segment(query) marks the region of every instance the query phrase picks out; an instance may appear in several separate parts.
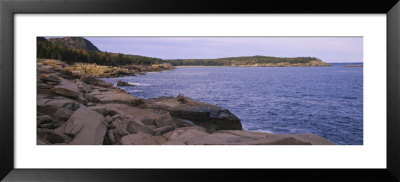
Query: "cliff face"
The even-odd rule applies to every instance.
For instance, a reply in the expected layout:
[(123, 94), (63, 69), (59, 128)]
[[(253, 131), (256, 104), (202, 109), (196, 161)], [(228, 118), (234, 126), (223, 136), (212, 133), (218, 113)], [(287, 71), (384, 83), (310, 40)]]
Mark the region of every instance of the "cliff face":
[(182, 95), (176, 97), (160, 98), (146, 100), (134, 97), (123, 90), (115, 87), (111, 84), (92, 76), (83, 74), (78, 71), (73, 72), (63, 69), (64, 62), (57, 61), (43, 62), (37, 64), (37, 144), (49, 145), (54, 144), (87, 145), (203, 145), (207, 144), (216, 145), (306, 145), (313, 144), (324, 145), (333, 143), (319, 136), (310, 134), (300, 134), (290, 135), (243, 131), (240, 119), (226, 109), (206, 103), (196, 101)]

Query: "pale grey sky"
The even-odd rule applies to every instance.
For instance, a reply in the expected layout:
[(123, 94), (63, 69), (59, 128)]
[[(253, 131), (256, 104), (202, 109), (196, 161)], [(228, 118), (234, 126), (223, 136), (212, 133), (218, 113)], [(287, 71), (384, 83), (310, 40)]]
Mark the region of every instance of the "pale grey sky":
[(337, 62), (363, 62), (363, 37), (84, 37), (89, 40), (101, 50), (110, 52), (139, 55), (166, 59), (215, 58), (245, 56), (252, 56), (257, 55), (283, 57), (301, 57), (306, 56), (319, 58), (326, 62), (334, 63)]

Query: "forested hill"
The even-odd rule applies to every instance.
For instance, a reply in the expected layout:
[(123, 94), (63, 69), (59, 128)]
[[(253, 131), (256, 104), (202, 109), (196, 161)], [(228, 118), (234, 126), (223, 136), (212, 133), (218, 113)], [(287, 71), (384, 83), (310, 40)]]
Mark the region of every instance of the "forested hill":
[[(81, 43), (67, 43), (69, 44), (53, 43), (57, 41), (50, 41), (43, 37), (37, 37), (37, 58), (55, 59), (63, 61), (69, 64), (77, 62), (86, 63), (95, 63), (99, 65), (108, 65), (112, 66), (129, 65), (144, 65), (161, 64), (166, 62), (162, 59), (135, 55), (129, 55), (117, 53), (102, 52), (95, 50), (87, 50), (78, 48), (71, 45), (77, 45)], [(91, 42), (83, 38), (77, 39), (69, 39), (71, 40), (75, 40), (88, 42), (95, 47)]]
[(157, 58), (134, 55), (130, 55), (118, 53), (101, 52), (98, 48), (85, 38), (79, 37), (55, 38), (47, 39), (43, 37), (37, 37), (37, 58), (54, 59), (63, 61), (69, 64), (77, 62), (86, 63), (95, 63), (99, 65), (117, 66), (128, 65), (146, 65), (170, 63), (175, 66), (252, 66), (256, 67), (261, 66), (330, 66), (330, 64), (326, 63), (319, 59), (314, 57), (297, 57), (291, 58), (281, 57), (259, 56), (237, 57), (233, 57), (214, 59), (185, 59), (165, 60)]
[(175, 66), (330, 66), (330, 64), (326, 63), (319, 59), (314, 57), (298, 57), (290, 58), (280, 57), (258, 56), (250, 56), (246, 57), (234, 57), (214, 59), (185, 59), (167, 60)]
[(64, 38), (52, 38), (48, 39), (49, 42), (62, 46), (70, 48), (79, 49), (83, 50), (96, 51), (100, 52), (100, 50), (93, 44), (88, 40), (84, 38), (80, 37), (66, 37)]

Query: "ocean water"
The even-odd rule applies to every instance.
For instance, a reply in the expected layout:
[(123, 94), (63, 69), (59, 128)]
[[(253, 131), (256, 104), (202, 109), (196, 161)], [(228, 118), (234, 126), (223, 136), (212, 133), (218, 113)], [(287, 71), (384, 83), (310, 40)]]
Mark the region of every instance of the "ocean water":
[(134, 87), (121, 87), (136, 97), (145, 98), (153, 98), (163, 96), (176, 96), (181, 93), (196, 100), (218, 105), (228, 109), (242, 120), (243, 130), (277, 133), (311, 133), (324, 137), (337, 144), (352, 145), (363, 145), (363, 68), (357, 67), (343, 67), (344, 64), (334, 64), (330, 67), (180, 67), (176, 69), (162, 72), (151, 72), (146, 75), (103, 79), (115, 83), (120, 80), (138, 84)]

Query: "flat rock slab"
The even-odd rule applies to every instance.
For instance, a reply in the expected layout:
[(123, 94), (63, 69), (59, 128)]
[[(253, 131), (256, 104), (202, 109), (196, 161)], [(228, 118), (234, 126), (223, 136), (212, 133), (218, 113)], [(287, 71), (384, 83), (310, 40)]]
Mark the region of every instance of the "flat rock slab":
[(324, 138), (314, 134), (293, 134), (292, 136), (297, 139), (304, 142), (308, 142), (312, 144), (313, 145), (334, 145), (336, 144)]
[(233, 130), (224, 130), (218, 131), (214, 133), (208, 133), (203, 129), (197, 126), (192, 127), (186, 127), (178, 128), (174, 130), (163, 135), (168, 141), (162, 144), (169, 145), (333, 145), (335, 144), (323, 138), (316, 135), (310, 134), (274, 134), (268, 133), (256, 132)]
[(67, 98), (58, 96), (56, 97), (46, 97), (42, 95), (38, 95), (37, 98), (37, 111), (44, 114), (51, 116), (53, 118), (57, 118), (57, 111), (61, 109), (63, 110), (65, 109), (74, 111), (78, 109), (81, 105), (75, 101), (72, 100)]
[(92, 95), (96, 97), (97, 98), (99, 103), (105, 104), (110, 103), (114, 103), (131, 104), (135, 105), (137, 101), (136, 97), (133, 96), (129, 94), (116, 89), (108, 89), (110, 90), (106, 90), (98, 92), (92, 92)]
[(218, 131), (218, 133), (227, 133), (239, 136), (242, 140), (231, 144), (236, 145), (335, 145), (335, 144), (319, 136), (312, 134), (282, 134), (264, 133), (260, 132), (242, 131), (227, 130), (223, 131)]
[(85, 107), (81, 107), (73, 113), (68, 121), (62, 126), (64, 129), (64, 134), (68, 135), (73, 137), (73, 140), (68, 144), (77, 145), (103, 145), (103, 140), (107, 130), (104, 117), (96, 112)]
[(140, 132), (138, 132), (140, 133), (127, 135), (121, 138), (120, 143), (123, 145), (159, 145), (165, 142), (166, 141), (164, 137), (160, 136), (152, 136), (148, 134)]
[(188, 145), (188, 144), (207, 136), (208, 134), (203, 128), (196, 126), (194, 127), (186, 127), (178, 128), (174, 130), (163, 135), (167, 140), (168, 141), (163, 144), (167, 145)]
[(49, 73), (51, 74), (38, 74), (38, 78), (41, 80), (46, 81), (59, 83), (60, 82), (60, 78), (55, 74), (53, 73)]
[[(107, 115), (114, 116), (118, 114), (122, 117), (130, 118), (140, 122), (141, 121), (147, 121), (144, 124), (146, 125), (153, 124), (159, 127), (171, 126), (175, 128), (177, 126), (176, 125), (169, 113), (165, 111), (161, 110), (150, 109), (135, 107), (130, 105), (124, 104), (103, 104), (105, 105), (100, 105), (89, 107), (89, 108), (98, 112), (102, 114), (105, 116)], [(150, 123), (147, 122), (149, 121)]]
[(79, 90), (78, 89), (77, 84), (71, 81), (64, 79), (58, 84), (59, 85), (54, 86), (53, 91), (58, 94), (63, 96), (72, 97), (78, 97)]

